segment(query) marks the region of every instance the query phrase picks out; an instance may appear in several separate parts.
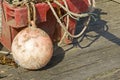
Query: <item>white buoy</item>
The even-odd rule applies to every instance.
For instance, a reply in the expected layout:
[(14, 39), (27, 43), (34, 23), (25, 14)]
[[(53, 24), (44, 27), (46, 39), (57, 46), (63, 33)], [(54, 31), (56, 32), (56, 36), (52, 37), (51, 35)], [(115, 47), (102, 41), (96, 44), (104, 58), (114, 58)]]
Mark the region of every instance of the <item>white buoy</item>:
[(45, 66), (50, 60), (52, 56), (53, 52), (53, 45), (51, 40), (47, 33), (40, 29), (31, 27), (29, 27), (25, 29), (18, 33), (16, 37), (14, 39), (12, 45), (12, 51), (11, 55), (12, 54), (14, 59), (17, 64), (24, 68), (32, 70), (37, 69), (39, 69)]

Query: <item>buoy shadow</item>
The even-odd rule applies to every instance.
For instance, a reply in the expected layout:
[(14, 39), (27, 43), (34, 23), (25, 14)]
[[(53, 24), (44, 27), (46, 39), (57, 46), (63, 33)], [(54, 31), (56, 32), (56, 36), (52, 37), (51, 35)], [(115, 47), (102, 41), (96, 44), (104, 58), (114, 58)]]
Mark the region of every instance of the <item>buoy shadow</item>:
[(64, 58), (65, 52), (63, 48), (56, 46), (58, 47), (54, 50), (53, 55), (49, 63), (44, 67), (39, 70), (45, 70), (53, 67), (59, 64)]

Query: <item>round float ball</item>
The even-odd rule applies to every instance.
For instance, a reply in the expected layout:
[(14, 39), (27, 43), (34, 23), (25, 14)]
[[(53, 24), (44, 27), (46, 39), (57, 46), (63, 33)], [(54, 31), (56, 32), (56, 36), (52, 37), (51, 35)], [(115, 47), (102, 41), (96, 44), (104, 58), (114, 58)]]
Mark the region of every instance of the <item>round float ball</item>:
[(30, 27), (26, 28), (18, 33), (14, 39), (12, 43), (11, 52), (16, 63), (22, 67), (27, 69), (34, 70), (39, 69), (45, 66), (50, 60), (52, 56), (53, 52), (53, 45), (51, 40), (48, 34), (44, 31), (38, 28), (37, 28)]

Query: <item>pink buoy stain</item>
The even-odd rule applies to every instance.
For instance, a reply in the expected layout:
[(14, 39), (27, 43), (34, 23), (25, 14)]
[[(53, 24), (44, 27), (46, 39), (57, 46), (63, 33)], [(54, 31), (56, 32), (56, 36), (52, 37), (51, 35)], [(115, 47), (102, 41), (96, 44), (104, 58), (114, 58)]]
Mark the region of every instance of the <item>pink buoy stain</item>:
[(46, 32), (38, 28), (31, 27), (27, 27), (29, 28), (26, 28), (17, 34), (13, 41), (12, 45), (11, 49), (12, 47), (12, 51), (11, 54), (12, 54), (14, 59), (17, 64), (24, 68), (32, 70), (39, 69), (45, 66), (50, 60), (52, 56), (53, 52), (53, 46), (52, 42), (50, 38)]

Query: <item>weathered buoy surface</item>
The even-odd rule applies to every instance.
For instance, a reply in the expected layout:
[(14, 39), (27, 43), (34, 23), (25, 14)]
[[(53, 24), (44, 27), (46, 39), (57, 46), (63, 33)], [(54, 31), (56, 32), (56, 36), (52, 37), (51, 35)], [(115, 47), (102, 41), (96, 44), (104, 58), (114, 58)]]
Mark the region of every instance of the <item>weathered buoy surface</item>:
[(40, 29), (31, 27), (27, 27), (29, 28), (26, 28), (18, 33), (14, 39), (12, 43), (12, 45), (11, 50), (12, 50), (11, 54), (12, 54), (14, 59), (17, 64), (24, 68), (32, 70), (37, 69), (39, 69), (45, 66), (50, 60), (52, 56), (53, 52), (53, 45), (51, 40), (48, 34), (44, 31)]

